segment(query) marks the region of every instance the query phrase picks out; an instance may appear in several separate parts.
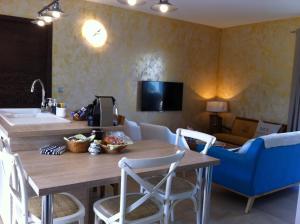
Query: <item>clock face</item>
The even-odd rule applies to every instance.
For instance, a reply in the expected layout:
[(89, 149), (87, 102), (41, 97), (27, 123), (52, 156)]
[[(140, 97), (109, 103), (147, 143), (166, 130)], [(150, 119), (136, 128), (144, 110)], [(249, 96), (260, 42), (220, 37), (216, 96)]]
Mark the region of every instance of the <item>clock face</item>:
[(82, 34), (85, 39), (94, 47), (99, 48), (97, 47), (101, 47), (106, 43), (107, 37), (107, 32), (103, 24), (95, 20), (89, 20), (85, 22), (82, 28)]

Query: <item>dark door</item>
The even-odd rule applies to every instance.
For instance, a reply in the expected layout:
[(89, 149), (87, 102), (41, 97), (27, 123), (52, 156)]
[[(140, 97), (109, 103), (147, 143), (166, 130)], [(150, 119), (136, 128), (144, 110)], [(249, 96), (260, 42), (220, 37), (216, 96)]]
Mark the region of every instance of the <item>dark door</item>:
[(0, 99), (0, 108), (25, 108), (40, 107), (41, 101), (41, 88), (37, 84), (35, 93), (31, 93), (30, 90), (31, 85), (34, 80), (39, 78), (44, 82), (47, 96), (51, 97), (52, 49), (52, 25), (41, 27), (31, 23), (31, 20), (23, 18), (4, 16), (0, 15)]

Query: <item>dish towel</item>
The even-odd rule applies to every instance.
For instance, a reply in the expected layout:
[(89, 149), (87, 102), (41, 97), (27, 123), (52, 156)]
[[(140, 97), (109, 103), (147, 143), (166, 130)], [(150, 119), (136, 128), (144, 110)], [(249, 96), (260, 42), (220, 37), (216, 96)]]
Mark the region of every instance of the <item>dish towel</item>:
[(38, 150), (40, 150), (40, 154), (47, 155), (62, 155), (66, 150), (66, 146), (49, 145), (47, 145), (42, 147)]

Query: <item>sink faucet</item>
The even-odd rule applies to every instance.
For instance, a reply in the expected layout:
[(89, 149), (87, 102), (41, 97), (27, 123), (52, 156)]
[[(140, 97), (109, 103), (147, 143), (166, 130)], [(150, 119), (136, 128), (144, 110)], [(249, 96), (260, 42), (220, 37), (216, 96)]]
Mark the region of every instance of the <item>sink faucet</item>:
[(41, 108), (41, 112), (45, 112), (47, 111), (47, 107), (46, 103), (45, 94), (46, 94), (44, 85), (42, 81), (40, 80), (42, 79), (36, 79), (32, 84), (31, 89), (31, 93), (35, 92), (34, 91), (35, 85), (38, 81), (39, 82), (42, 88), (42, 97)]

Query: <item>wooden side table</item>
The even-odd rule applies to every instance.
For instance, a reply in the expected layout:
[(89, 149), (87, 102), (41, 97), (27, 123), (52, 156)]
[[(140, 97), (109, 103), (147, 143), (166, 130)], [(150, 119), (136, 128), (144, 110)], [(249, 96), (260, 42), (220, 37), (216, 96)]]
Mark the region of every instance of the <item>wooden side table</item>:
[(222, 132), (222, 117), (218, 116), (218, 114), (212, 114), (210, 115), (209, 130), (211, 134), (218, 133)]

